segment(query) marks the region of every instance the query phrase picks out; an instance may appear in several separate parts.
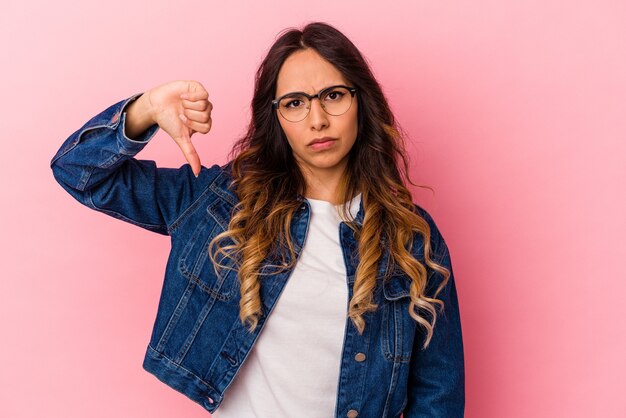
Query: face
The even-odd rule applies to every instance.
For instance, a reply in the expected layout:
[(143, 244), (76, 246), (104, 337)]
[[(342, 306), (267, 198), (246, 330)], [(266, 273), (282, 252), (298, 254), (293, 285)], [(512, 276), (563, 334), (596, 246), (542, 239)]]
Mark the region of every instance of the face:
[[(330, 177), (341, 176), (346, 166), (348, 154), (356, 139), (358, 130), (357, 111), (357, 101), (356, 94), (348, 111), (342, 115), (336, 116), (330, 115), (323, 110), (319, 100), (313, 98), (309, 112), (305, 119), (298, 122), (291, 122), (287, 120), (276, 110), (278, 119), (291, 147), (294, 156), (302, 171), (305, 178), (327, 179)], [(276, 98), (292, 92), (303, 92), (313, 95), (329, 86), (338, 85), (352, 86), (334, 66), (323, 58), (314, 49), (306, 49), (294, 53), (285, 60), (278, 74)], [(321, 146), (310, 146), (311, 141), (321, 137), (331, 137), (335, 140)]]

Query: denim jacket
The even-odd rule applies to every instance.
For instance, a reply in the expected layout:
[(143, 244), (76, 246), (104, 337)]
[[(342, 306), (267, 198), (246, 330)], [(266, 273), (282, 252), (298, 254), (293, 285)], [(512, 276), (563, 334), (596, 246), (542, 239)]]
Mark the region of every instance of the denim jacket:
[[(134, 159), (160, 128), (155, 123), (135, 141), (125, 136), (125, 107), (143, 93), (138, 93), (109, 107), (92, 118), (65, 140), (50, 163), (55, 179), (68, 193), (85, 206), (154, 232), (171, 237), (171, 247), (154, 325), (143, 363), (144, 369), (211, 412), (220, 407), (225, 392), (248, 355), (288, 280), (291, 270), (267, 276), (262, 280), (261, 295), (263, 315), (254, 333), (239, 321), (240, 286), (234, 269), (217, 276), (207, 252), (207, 247), (212, 238), (227, 228), (232, 210), (239, 200), (230, 187), (230, 163), (202, 168), (197, 179), (188, 163), (176, 168), (160, 168), (154, 161)], [(374, 297), (378, 310), (364, 314), (365, 330), (361, 336), (347, 316), (334, 417), (344, 418), (419, 417), (455, 418), (464, 416), (465, 392), (464, 356), (458, 300), (453, 273), (447, 285), (437, 297), (445, 303), (445, 311), (438, 314), (433, 337), (427, 349), (422, 350), (425, 333), (409, 315), (410, 279), (399, 267), (388, 272), (388, 252), (383, 250)], [(347, 274), (348, 299), (352, 298), (356, 267), (359, 262), (357, 242), (350, 228), (341, 221), (339, 233)], [(298, 257), (306, 237), (311, 209), (304, 196), (297, 196), (302, 203), (292, 221), (291, 232)], [(452, 271), (448, 249), (431, 216), (416, 204), (415, 209), (430, 225), (434, 259)], [(427, 293), (430, 297), (443, 277), (429, 267)], [(423, 263), (423, 243), (416, 233), (412, 253)], [(267, 274), (277, 271), (275, 264), (267, 262), (260, 271)], [(361, 226), (365, 215), (361, 202), (355, 221)]]

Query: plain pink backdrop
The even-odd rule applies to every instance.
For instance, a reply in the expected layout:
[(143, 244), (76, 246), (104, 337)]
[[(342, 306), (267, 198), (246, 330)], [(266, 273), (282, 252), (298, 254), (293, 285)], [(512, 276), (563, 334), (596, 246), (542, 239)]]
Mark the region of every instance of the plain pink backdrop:
[[(118, 100), (173, 79), (198, 79), (208, 90), (214, 107), (212, 132), (193, 136), (204, 166), (223, 162), (235, 138), (242, 134), (248, 119), (255, 70), (280, 30), (315, 20), (330, 22), (352, 39), (369, 61), (399, 121), (409, 135), (413, 179), (437, 191), (413, 188), (415, 201), (431, 211), (450, 247), (459, 296), (465, 345), (467, 418), (585, 417), (626, 417), (624, 377), (626, 373), (625, 274), (621, 264), (626, 258), (626, 7), (624, 1), (403, 1), (366, 3), (362, 1), (190, 2), (145, 1), (69, 2), (10, 2), (0, 6), (0, 39), (3, 55), (0, 115), (3, 149), (0, 171), (3, 228), (0, 294), (0, 416), (13, 418), (204, 417), (209, 413), (143, 370), (141, 365), (154, 321), (170, 240), (81, 206), (55, 182), (48, 164), (64, 140), (90, 118)], [(175, 143), (162, 131), (137, 157), (156, 160), (161, 167), (177, 167), (186, 162)]]

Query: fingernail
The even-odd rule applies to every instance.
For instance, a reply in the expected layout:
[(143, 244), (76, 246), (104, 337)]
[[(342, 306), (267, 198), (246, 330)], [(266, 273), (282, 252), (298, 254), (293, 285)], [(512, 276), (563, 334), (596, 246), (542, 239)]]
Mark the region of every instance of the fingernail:
[(184, 99), (187, 99), (188, 98), (188, 94), (184, 93), (186, 94), (181, 94), (181, 95), (180, 97)]

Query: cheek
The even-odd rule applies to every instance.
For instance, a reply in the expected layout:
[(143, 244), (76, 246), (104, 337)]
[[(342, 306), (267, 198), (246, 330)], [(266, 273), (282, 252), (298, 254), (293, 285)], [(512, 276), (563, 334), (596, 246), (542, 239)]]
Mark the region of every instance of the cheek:
[(291, 125), (286, 125), (281, 124), (282, 127), (288, 143), (291, 148), (297, 147), (299, 135), (298, 129)]
[(353, 134), (356, 138), (356, 136), (358, 132), (358, 110), (357, 106), (353, 106), (353, 107), (354, 108), (350, 109), (351, 116), (348, 125), (349, 125), (348, 129), (352, 136)]
[(346, 125), (344, 130), (352, 142), (355, 140), (357, 135), (358, 135), (358, 121), (355, 115)]

